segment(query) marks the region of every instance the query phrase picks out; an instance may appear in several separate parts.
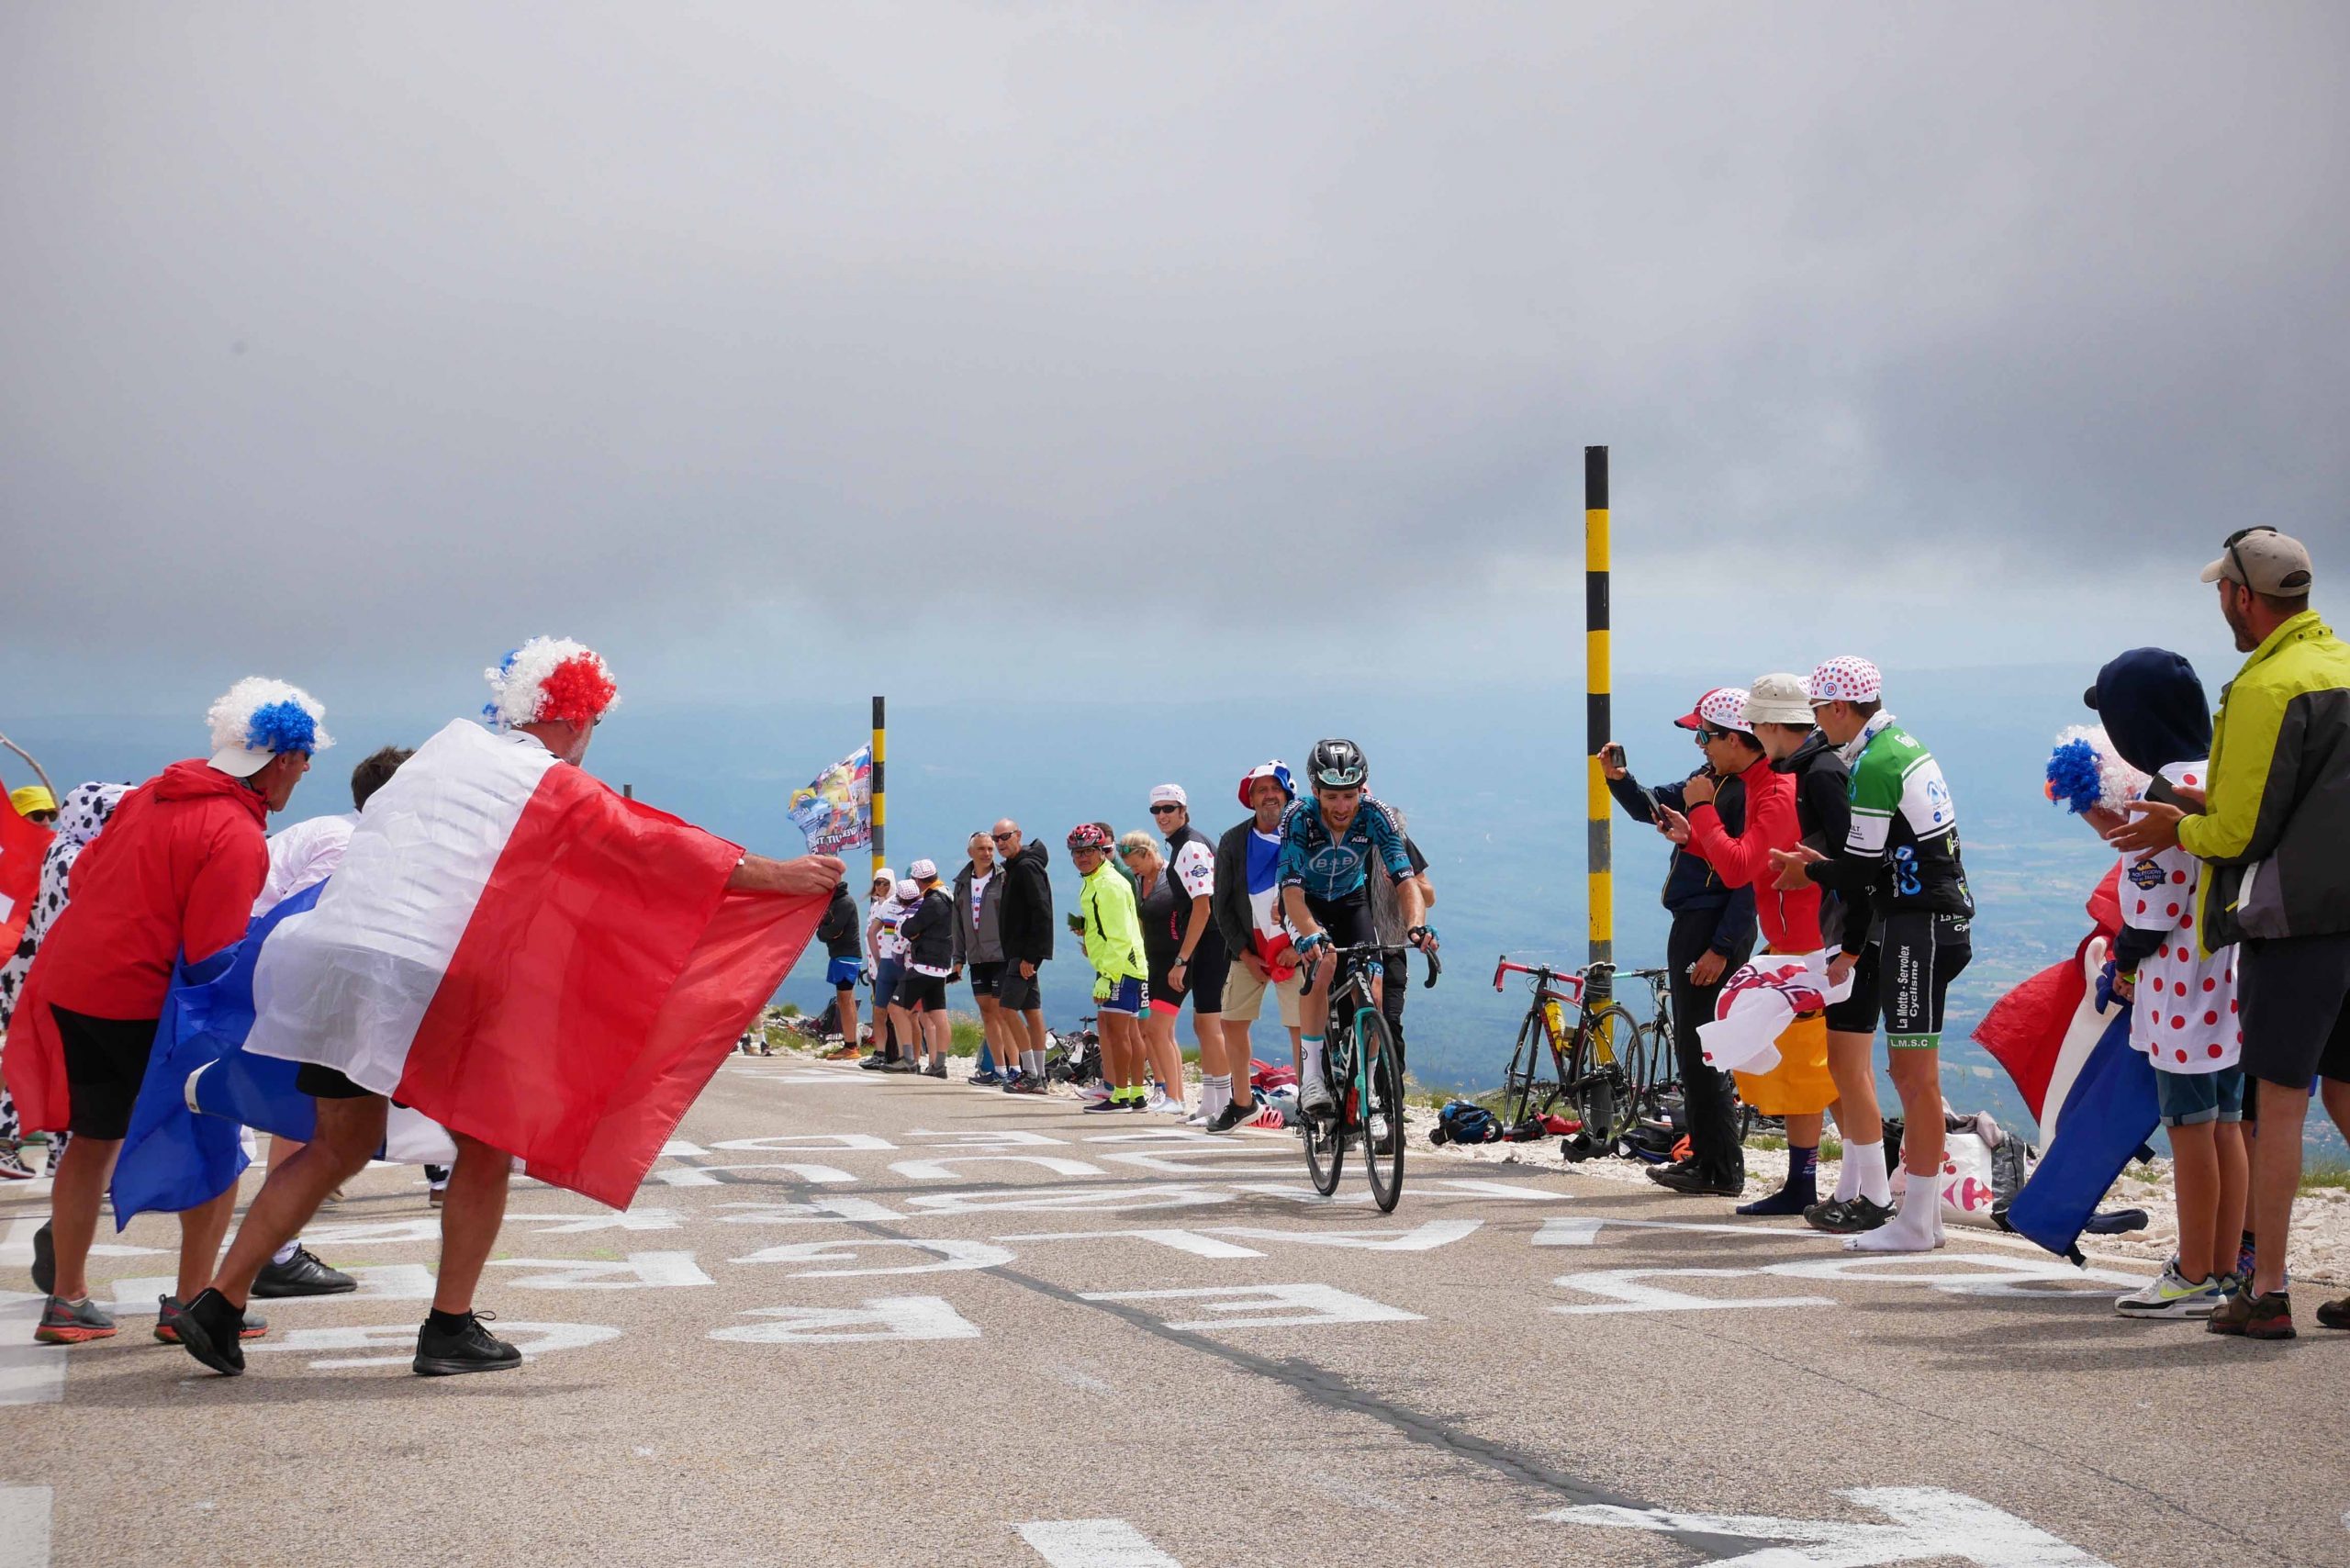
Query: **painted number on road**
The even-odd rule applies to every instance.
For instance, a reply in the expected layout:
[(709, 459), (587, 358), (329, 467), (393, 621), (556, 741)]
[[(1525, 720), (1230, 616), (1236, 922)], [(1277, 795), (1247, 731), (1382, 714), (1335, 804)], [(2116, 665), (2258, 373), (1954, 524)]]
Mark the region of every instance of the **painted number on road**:
[(1283, 1284), (1081, 1294), (1080, 1299), (1091, 1301), (1178, 1301), (1197, 1303), (1202, 1310), (1225, 1316), (1170, 1322), (1166, 1327), (1181, 1332), (1338, 1324), (1421, 1321), (1421, 1316), (1321, 1283)]
[(750, 1310), (746, 1315), (770, 1320), (712, 1330), (708, 1338), (721, 1341), (756, 1344), (890, 1340), (974, 1339), (981, 1337), (979, 1328), (961, 1316), (946, 1300), (931, 1295), (868, 1299), (854, 1308), (780, 1306)]

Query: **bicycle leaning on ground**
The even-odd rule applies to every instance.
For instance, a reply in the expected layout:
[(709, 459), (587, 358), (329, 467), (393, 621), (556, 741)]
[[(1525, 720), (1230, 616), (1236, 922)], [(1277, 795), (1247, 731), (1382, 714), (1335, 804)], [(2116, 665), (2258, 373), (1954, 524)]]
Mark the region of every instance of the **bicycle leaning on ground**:
[[(1347, 1145), (1360, 1141), (1374, 1201), (1381, 1212), (1393, 1212), (1401, 1197), (1404, 1159), (1404, 1067), (1403, 1052), (1379, 1004), (1371, 984), (1382, 949), (1375, 944), (1327, 949), (1308, 959), (1304, 983), (1310, 990), (1315, 968), (1326, 958), (1337, 964), (1323, 1047), (1325, 1078), (1334, 1095), (1330, 1112), (1304, 1116), (1303, 1129), (1309, 1171), (1316, 1191), (1326, 1197), (1337, 1189)], [(1427, 988), (1436, 985), (1442, 967), (1434, 952), (1427, 952)], [(1385, 978), (1388, 984), (1408, 983), (1408, 975), (1400, 971)]]
[[(1672, 1020), (1669, 971), (1659, 969), (1618, 970), (1611, 964), (1595, 963), (1571, 973), (1539, 965), (1514, 964), (1504, 954), (1497, 962), (1493, 987), (1502, 992), (1511, 972), (1533, 977), (1532, 999), (1516, 1037), (1504, 1088), (1502, 1113), (1504, 1128), (1515, 1130), (1562, 1105), (1580, 1125), (1593, 1151), (1604, 1152), (1659, 1108), (1658, 1101), (1672, 1086)], [(1645, 980), (1655, 997), (1652, 1019), (1643, 1025), (1612, 995), (1613, 983), (1595, 988), (1593, 980)], [(1595, 1005), (1591, 997), (1595, 989), (1610, 998)], [(1567, 1024), (1568, 1008), (1575, 1010), (1572, 1029)]]

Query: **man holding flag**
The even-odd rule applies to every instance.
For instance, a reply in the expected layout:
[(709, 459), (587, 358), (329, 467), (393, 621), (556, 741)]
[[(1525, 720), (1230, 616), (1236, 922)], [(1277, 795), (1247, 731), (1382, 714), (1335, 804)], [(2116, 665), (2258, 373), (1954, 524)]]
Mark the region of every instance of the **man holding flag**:
[(420, 1331), (414, 1371), (440, 1376), (517, 1366), (520, 1351), (491, 1335), (472, 1310), (474, 1292), (501, 1225), (513, 1158), (538, 1179), (624, 1207), (676, 1124), (810, 938), (843, 868), (831, 857), (767, 860), (610, 790), (577, 767), (618, 692), (603, 659), (576, 641), (535, 637), (490, 671), (489, 728), (460, 720), (432, 737), (375, 796), (315, 906), (274, 926), (253, 959), (250, 1053), (303, 1063), (297, 1085), (319, 1099), (314, 1140), (267, 1176), (213, 1282), (182, 1314), (181, 1341), (200, 1362), (228, 1375), (241, 1372), (244, 1308), (258, 1271), (382, 1145), (392, 1100), (445, 1126), (459, 1150), (442, 1213), (442, 1252), (431, 1313)]

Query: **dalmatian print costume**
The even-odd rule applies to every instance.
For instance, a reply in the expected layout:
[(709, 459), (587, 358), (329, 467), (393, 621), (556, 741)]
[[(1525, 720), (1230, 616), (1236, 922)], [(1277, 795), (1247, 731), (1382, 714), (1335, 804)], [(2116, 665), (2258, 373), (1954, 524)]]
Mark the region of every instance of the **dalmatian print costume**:
[[(44, 857), (35, 901), (17, 946), (0, 969), (0, 1031), (5, 1033), (39, 944), (67, 902), (70, 869), (82, 852), (97, 835), (130, 786), (90, 781), (70, 790), (60, 805), (54, 838)], [(20, 1122), (13, 1098), (0, 1086), (0, 1148), (13, 1149), (20, 1139)], [(52, 1167), (65, 1146), (67, 1134), (55, 1135), (50, 1157)]]

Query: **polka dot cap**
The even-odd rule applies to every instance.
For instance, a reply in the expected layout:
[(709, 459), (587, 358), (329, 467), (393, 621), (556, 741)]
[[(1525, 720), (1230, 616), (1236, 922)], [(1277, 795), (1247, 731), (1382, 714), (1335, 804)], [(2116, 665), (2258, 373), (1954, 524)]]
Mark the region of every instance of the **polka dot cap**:
[(1881, 700), (1882, 679), (1879, 668), (1868, 660), (1850, 655), (1835, 657), (1818, 666), (1807, 683), (1811, 701), (1816, 705), (1834, 701), (1863, 702)]

